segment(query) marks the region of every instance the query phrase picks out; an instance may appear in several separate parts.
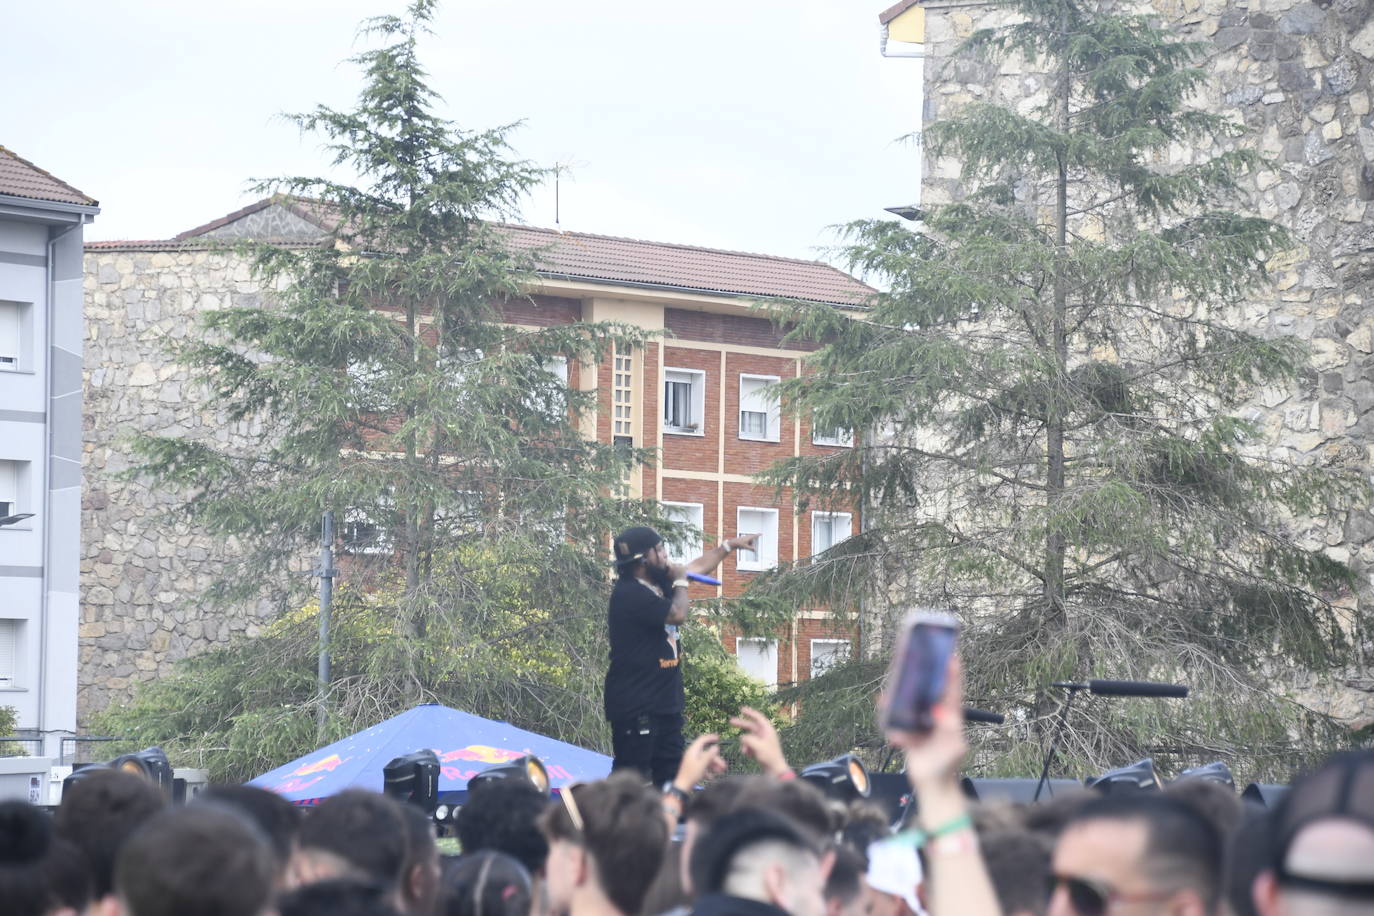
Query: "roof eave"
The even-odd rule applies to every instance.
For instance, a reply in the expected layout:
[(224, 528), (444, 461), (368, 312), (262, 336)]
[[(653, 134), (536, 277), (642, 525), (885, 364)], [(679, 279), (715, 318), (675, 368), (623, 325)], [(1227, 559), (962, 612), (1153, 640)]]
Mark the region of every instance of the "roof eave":
[(833, 306), (845, 309), (866, 309), (861, 303), (838, 302), (832, 300), (809, 297), (746, 293), (739, 292), (643, 281), (630, 281), (535, 269), (536, 275), (544, 279), (559, 280), (616, 288), (630, 288), (733, 299), (742, 299), (754, 301), (804, 301)]
[[(100, 212), (99, 206), (95, 204), (84, 205), (65, 202), (43, 200), (34, 198), (0, 193), (0, 209), (20, 208), (27, 211), (37, 211), (50, 214), (58, 213), (77, 217), (84, 221), (88, 221)], [(70, 222), (74, 220), (67, 219), (57, 221)], [(30, 219), (35, 214), (29, 213)]]

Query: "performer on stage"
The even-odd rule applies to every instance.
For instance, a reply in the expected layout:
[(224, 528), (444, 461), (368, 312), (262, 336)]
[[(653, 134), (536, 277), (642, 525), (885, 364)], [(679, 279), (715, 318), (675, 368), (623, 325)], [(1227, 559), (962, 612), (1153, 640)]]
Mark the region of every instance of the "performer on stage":
[(670, 563), (661, 535), (649, 527), (632, 527), (615, 538), (614, 551), (619, 578), (610, 597), (608, 613), (610, 664), (605, 681), (604, 708), (613, 732), (613, 769), (635, 768), (659, 787), (675, 777), (685, 747), (682, 734), (684, 697), (677, 629), (689, 615), (687, 572), (705, 574), (715, 569), (735, 549), (754, 549), (759, 535), (749, 535), (728, 539), (686, 564)]

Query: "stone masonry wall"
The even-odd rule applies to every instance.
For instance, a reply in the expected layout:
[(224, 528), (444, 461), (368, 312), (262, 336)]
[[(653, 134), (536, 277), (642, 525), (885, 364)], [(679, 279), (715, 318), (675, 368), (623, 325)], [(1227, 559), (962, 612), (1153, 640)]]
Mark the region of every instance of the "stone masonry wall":
[[(1292, 230), (1298, 246), (1270, 264), (1275, 283), (1242, 306), (1236, 320), (1259, 333), (1296, 336), (1311, 343), (1312, 367), (1292, 389), (1264, 391), (1248, 413), (1277, 443), (1273, 457), (1336, 464), (1369, 472), (1374, 463), (1374, 208), (1374, 121), (1371, 115), (1374, 75), (1374, 0), (1327, 0), (1315, 3), (1292, 0), (1150, 0), (1130, 6), (1132, 11), (1156, 15), (1179, 36), (1206, 42), (1208, 79), (1195, 103), (1246, 125), (1247, 134), (1238, 140), (1220, 138), (1201, 151), (1174, 146), (1167, 161), (1182, 163), (1240, 144), (1258, 148), (1273, 164), (1249, 181), (1247, 208)], [(974, 99), (1009, 103), (1023, 115), (1047, 101), (1049, 87), (1043, 73), (1015, 58), (998, 66), (955, 56), (956, 45), (975, 30), (1008, 22), (1008, 12), (977, 4), (927, 3), (926, 123), (946, 117)], [(1351, 564), (1366, 582), (1357, 599), (1365, 607), (1374, 597), (1374, 516), (1363, 504), (1331, 517), (1305, 521), (1300, 528), (1307, 544)], [(1374, 722), (1374, 676), (1359, 669), (1332, 683), (1297, 676), (1309, 699), (1356, 727)], [(931, 205), (949, 201), (961, 192), (957, 162), (927, 162), (922, 198)]]
[(194, 598), (208, 587), (221, 567), (216, 543), (175, 512), (181, 495), (156, 491), (139, 482), (118, 479), (131, 461), (126, 437), (135, 431), (203, 437), (224, 444), (249, 440), (210, 410), (196, 407), (187, 372), (168, 357), (167, 347), (192, 335), (199, 313), (226, 305), (255, 303), (261, 290), (243, 257), (185, 247), (170, 250), (90, 247), (85, 256), (86, 337), (81, 628), (77, 718), (84, 728), (92, 713), (127, 699), (136, 684), (166, 672), (171, 661), (223, 642), (235, 633), (254, 633), (270, 611), (269, 604), (232, 613), (199, 605)]

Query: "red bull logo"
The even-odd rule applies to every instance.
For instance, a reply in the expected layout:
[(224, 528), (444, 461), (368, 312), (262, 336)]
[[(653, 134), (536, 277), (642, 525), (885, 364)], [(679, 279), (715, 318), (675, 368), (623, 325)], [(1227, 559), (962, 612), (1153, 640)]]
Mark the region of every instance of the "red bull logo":
[(333, 771), (345, 761), (337, 754), (333, 754), (315, 761), (303, 764), (288, 775), (295, 777), (303, 777)]
[(512, 761), (524, 756), (526, 752), (510, 750), (482, 745), (471, 745), (444, 753), (439, 758), (441, 763), (450, 763), (456, 761), (467, 761), (486, 764), (502, 763)]

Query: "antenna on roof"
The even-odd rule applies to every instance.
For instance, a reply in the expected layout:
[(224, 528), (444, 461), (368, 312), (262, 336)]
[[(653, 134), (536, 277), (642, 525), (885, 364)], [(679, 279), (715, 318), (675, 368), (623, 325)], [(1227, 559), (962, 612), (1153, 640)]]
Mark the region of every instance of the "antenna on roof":
[(555, 230), (561, 232), (561, 178), (564, 173), (572, 175), (572, 170), (575, 166), (586, 164), (573, 162), (570, 154), (556, 162), (553, 168), (555, 183)]

